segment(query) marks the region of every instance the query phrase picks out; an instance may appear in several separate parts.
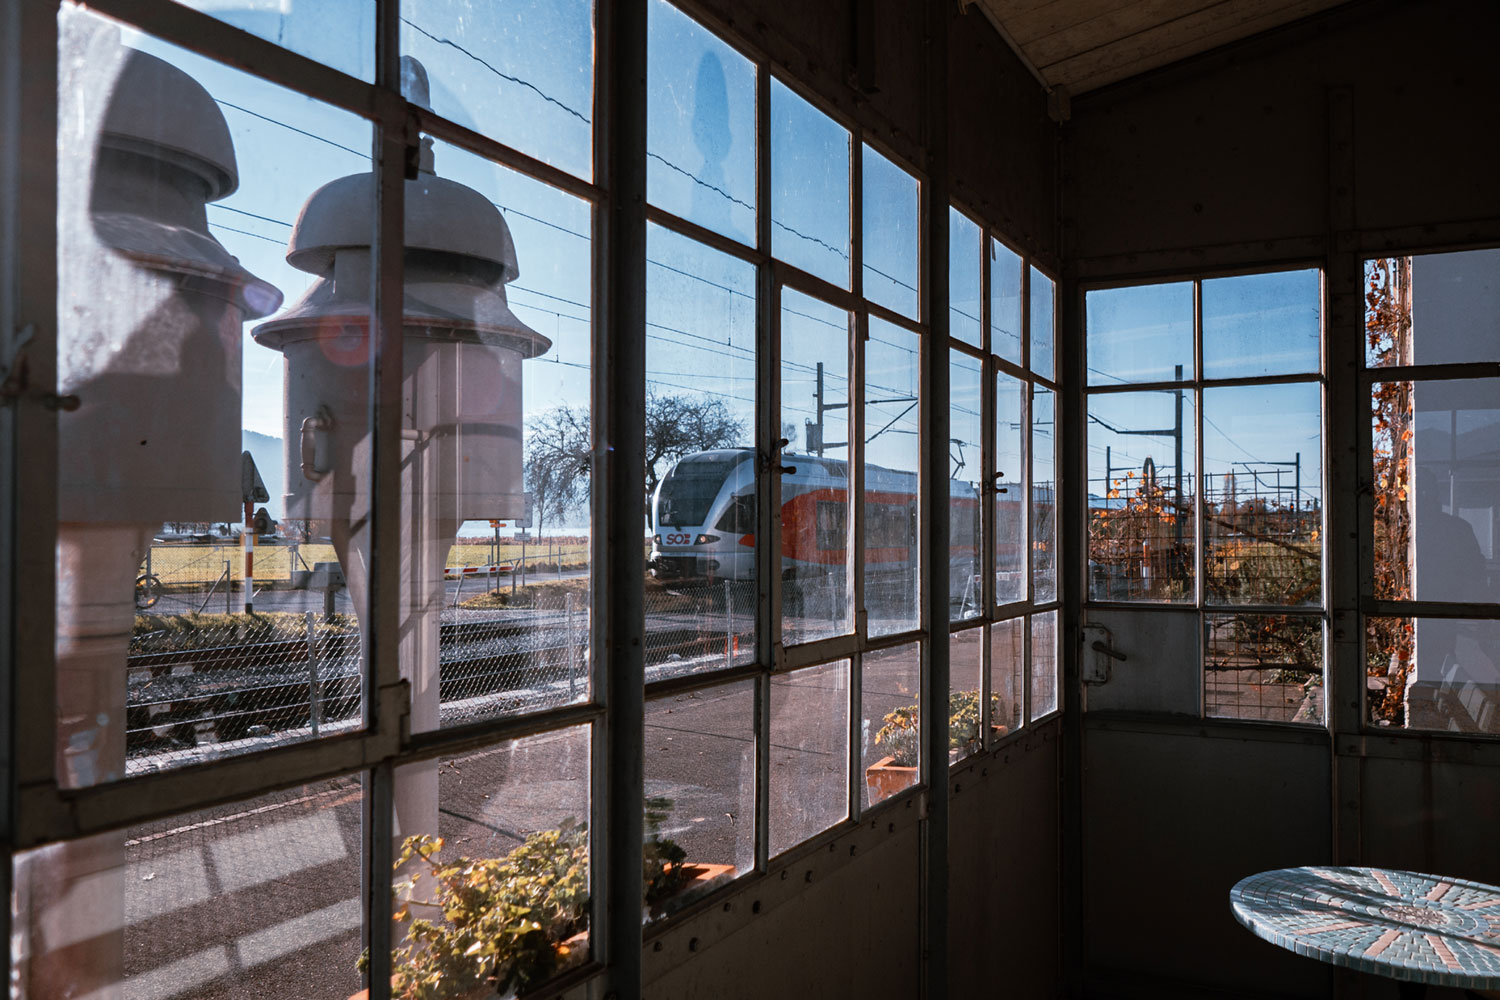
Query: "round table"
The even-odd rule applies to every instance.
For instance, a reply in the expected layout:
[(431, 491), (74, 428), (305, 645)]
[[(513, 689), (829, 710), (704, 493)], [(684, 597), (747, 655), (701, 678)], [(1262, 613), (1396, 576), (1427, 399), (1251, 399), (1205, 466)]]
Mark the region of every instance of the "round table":
[(1231, 907), (1237, 920), (1258, 936), (1295, 953), (1343, 967), (1393, 978), (1405, 983), (1475, 989), (1500, 989), (1500, 888), (1459, 879), (1388, 869), (1316, 866), (1265, 871), (1243, 879), (1230, 890)]

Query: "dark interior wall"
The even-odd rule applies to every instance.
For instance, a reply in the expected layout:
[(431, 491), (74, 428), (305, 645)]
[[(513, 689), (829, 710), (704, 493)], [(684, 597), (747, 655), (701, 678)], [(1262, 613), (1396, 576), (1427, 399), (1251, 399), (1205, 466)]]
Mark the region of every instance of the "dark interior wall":
[[(1372, 1), (1348, 5), (1322, 16), (1074, 101), (1072, 119), (1064, 129), (1064, 232), (1081, 277), (1174, 266), (1151, 255), (1186, 250), (1203, 265), (1317, 255), (1330, 222), (1328, 91), (1347, 87), (1353, 105), (1354, 229), (1370, 230), (1415, 227), (1414, 240), (1428, 227), (1489, 221), (1474, 232), (1495, 231), (1500, 214), (1500, 186), (1493, 183), (1500, 136), (1494, 126), (1493, 102), (1500, 93), (1500, 60), (1495, 60), (1493, 41), (1500, 31), (1500, 6), (1485, 0)], [(1427, 239), (1462, 241), (1470, 226), (1460, 225), (1457, 233), (1438, 232)]]
[(950, 995), (954, 997), (991, 997), (1041, 998), (1057, 996), (1060, 982), (1059, 923), (1059, 819), (1055, 796), (1059, 781), (1059, 720), (1051, 720), (998, 750), (995, 755), (971, 761), (953, 775), (950, 819), (955, 833), (950, 848)]
[[(1492, 40), (1500, 34), (1500, 5), (1478, 0), (1368, 0), (1076, 100), (1063, 137), (1062, 221), (1071, 330), (1080, 331), (1078, 283), (1311, 261), (1334, 273), (1353, 252), (1415, 251), (1500, 242), (1500, 131), (1492, 125), (1500, 78)], [(1197, 650), (1183, 648), (1152, 677), (1090, 690), (1082, 730), (1081, 922), (1087, 996), (1329, 996), (1335, 986), (1323, 967), (1261, 943), (1233, 922), (1227, 892), (1239, 877), (1262, 869), (1331, 861), (1430, 870), (1495, 882), (1500, 875), (1500, 754), (1495, 747), (1448, 736), (1336, 734), (1337, 756), (1326, 732), (1170, 719), (1182, 681), (1196, 682)], [(1363, 407), (1347, 370), (1332, 369), (1329, 396)], [(1330, 469), (1355, 451), (1346, 435), (1329, 440)], [(1343, 995), (1383, 997), (1385, 984), (1366, 983)], [(1330, 335), (1359, 328), (1330, 310)], [(1341, 774), (1336, 802), (1331, 763)], [(1350, 144), (1335, 138), (1346, 123)]]
[(1227, 892), (1240, 878), (1261, 870), (1330, 862), (1329, 746), (1325, 732), (1253, 732), (1212, 724), (1192, 726), (1090, 721), (1085, 727), (1083, 857), (1079, 859), (1086, 888), (1082, 925), (1085, 982), (1088, 996), (1241, 996), (1316, 997), (1329, 995), (1328, 969), (1261, 941), (1239, 927), (1231, 915)]

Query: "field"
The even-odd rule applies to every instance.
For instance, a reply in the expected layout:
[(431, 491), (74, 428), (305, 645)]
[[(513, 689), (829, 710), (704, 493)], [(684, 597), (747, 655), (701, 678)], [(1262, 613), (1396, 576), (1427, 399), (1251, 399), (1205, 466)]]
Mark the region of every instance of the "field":
[[(231, 579), (243, 579), (243, 554), (238, 542), (224, 545), (157, 545), (152, 548), (151, 570), (167, 586), (209, 584), (220, 578), (228, 561)], [(300, 559), (294, 559), (292, 545), (260, 543), (256, 546), (254, 567), (257, 583), (289, 579), (292, 568), (310, 568), (318, 562), (336, 562), (337, 558), (331, 545), (326, 543), (309, 543), (295, 547)], [(587, 539), (574, 536), (528, 543), (525, 550), (526, 566), (534, 571), (556, 570), (560, 558), (562, 570), (586, 568), (589, 557)], [(446, 564), (452, 567), (488, 565), (495, 554), (493, 543), (468, 540), (453, 545)], [(500, 544), (497, 562), (504, 564), (520, 561), (522, 553), (521, 543), (504, 538)]]

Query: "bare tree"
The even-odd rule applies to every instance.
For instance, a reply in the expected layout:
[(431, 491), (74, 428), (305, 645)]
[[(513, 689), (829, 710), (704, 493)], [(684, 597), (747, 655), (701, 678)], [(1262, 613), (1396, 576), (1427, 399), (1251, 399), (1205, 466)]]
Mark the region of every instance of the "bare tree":
[[(529, 421), (524, 470), (527, 489), (532, 492), (538, 531), (544, 522), (556, 523), (589, 500), (591, 433), (588, 408), (560, 405)], [(723, 400), (712, 396), (647, 394), (645, 413), (645, 482), (647, 503), (672, 461), (692, 452), (745, 444), (745, 422), (733, 416)]]
[(721, 398), (710, 396), (666, 395), (648, 393), (646, 403), (645, 491), (648, 502), (671, 463), (685, 454), (711, 449), (732, 447), (745, 443), (745, 423), (733, 416)]
[(532, 494), (536, 529), (539, 533), (546, 522), (561, 522), (569, 511), (586, 502), (590, 494), (590, 467), (591, 435), (588, 408), (563, 405), (547, 411), (530, 422), (526, 445), (524, 472), (526, 487)]

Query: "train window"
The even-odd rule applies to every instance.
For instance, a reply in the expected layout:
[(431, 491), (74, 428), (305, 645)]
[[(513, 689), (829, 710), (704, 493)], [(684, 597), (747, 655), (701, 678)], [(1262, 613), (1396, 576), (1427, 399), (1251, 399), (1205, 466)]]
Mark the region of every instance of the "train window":
[(847, 504), (842, 499), (816, 502), (816, 545), (819, 550), (825, 552), (841, 552), (845, 549), (847, 525), (846, 520)]
[(715, 524), (715, 529), (739, 534), (755, 533), (758, 505), (755, 493), (746, 493), (732, 497), (723, 514)]

